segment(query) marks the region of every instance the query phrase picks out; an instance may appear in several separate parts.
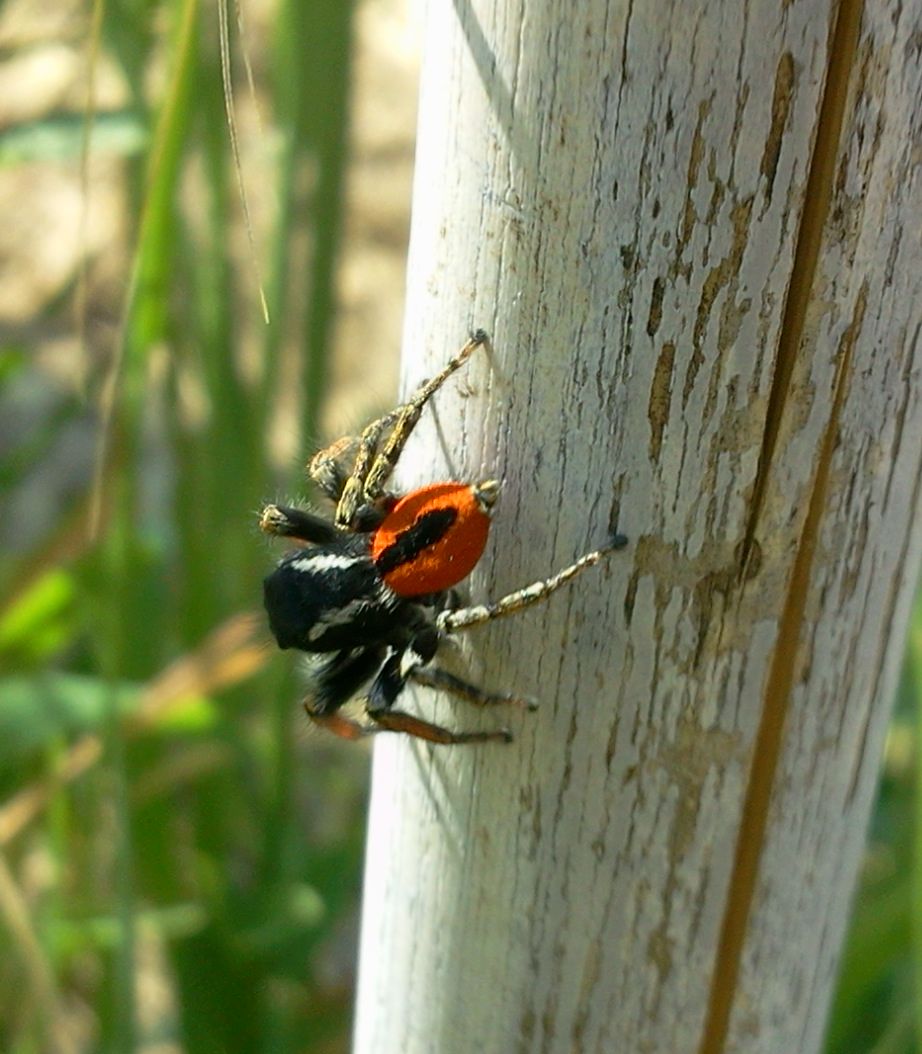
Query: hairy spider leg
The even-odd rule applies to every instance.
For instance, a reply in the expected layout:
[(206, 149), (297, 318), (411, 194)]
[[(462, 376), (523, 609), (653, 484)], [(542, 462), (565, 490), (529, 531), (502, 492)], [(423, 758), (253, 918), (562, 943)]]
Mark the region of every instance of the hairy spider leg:
[(383, 436), (394, 427), (404, 407), (401, 405), (369, 423), (360, 434), (342, 437), (316, 453), (307, 465), (307, 475), (337, 507), (342, 500), (344, 491), (352, 478), (361, 483), (367, 476), (376, 456)]
[(442, 726), (415, 717), (403, 711), (387, 710), (378, 712), (369, 711), (369, 715), (383, 730), (400, 732), (435, 743), (449, 745), (490, 741), (508, 743), (514, 738), (508, 729), (500, 729), (493, 731), (454, 732)]
[(486, 605), (477, 605), (439, 612), (436, 621), (437, 627), (441, 633), (450, 633), (470, 628), (517, 612), (541, 601), (571, 580), (583, 570), (596, 564), (611, 552), (624, 548), (627, 543), (626, 536), (615, 534), (607, 546), (586, 554), (572, 564), (546, 580), (540, 580)]
[(346, 649), (325, 655), (316, 663), (313, 673), (313, 688), (310, 696), (305, 701), (305, 706), (313, 715), (322, 717), (335, 712), (352, 699), (369, 680), (379, 674), (387, 653), (383, 647), (368, 647), (355, 649)]
[(260, 515), (259, 526), (263, 532), (274, 536), (289, 537), (319, 545), (327, 545), (336, 542), (340, 537), (340, 532), (327, 521), (305, 510), (292, 507), (269, 504), (264, 507)]
[(384, 649), (370, 647), (362, 649), (345, 650), (325, 656), (316, 666), (314, 691), (302, 702), (305, 712), (313, 723), (345, 739), (356, 740), (368, 735), (377, 730), (372, 726), (365, 725), (339, 712), (341, 707), (351, 699), (367, 681), (379, 671), (385, 656)]
[(305, 704), (305, 710), (312, 723), (346, 740), (355, 741), (385, 731), (399, 732), (434, 743), (450, 745), (491, 740), (510, 742), (512, 737), (506, 729), (494, 733), (456, 732), (415, 717), (402, 711), (384, 711), (372, 716), (375, 724), (365, 725), (338, 712), (330, 715), (315, 715)]
[(334, 504), (338, 504), (350, 473), (350, 466), (354, 461), (360, 441), (360, 437), (349, 435), (341, 438), (319, 451), (312, 457), (307, 466), (307, 475)]
[[(388, 709), (366, 711), (374, 724), (366, 725), (337, 711), (330, 713), (321, 713), (314, 709), (310, 699), (304, 701), (304, 709), (312, 723), (344, 739), (355, 741), (383, 731), (401, 732), (434, 743), (450, 745), (477, 742), (497, 741), (507, 743), (512, 741), (512, 734), (508, 729), (480, 732), (454, 732), (442, 726), (413, 716), (403, 711)], [(478, 702), (507, 702), (516, 703), (520, 700), (502, 696), (488, 696), (472, 686), (465, 686), (473, 689), (473, 693), (459, 693), (472, 702), (474, 694), (481, 696)], [(445, 682), (428, 681), (416, 675), (423, 671), (415, 671), (411, 676), (420, 683), (445, 688)]]
[[(350, 527), (362, 505), (372, 505), (379, 499), (426, 404), (450, 376), (463, 365), (475, 349), (486, 342), (487, 336), (483, 330), (478, 330), (435, 377), (421, 385), (409, 400), (393, 411), (368, 425), (362, 432), (352, 472), (345, 483), (338, 503), (335, 520), (339, 527)], [(378, 449), (384, 434), (390, 428), (390, 433), (382, 448)]]
[[(572, 579), (583, 570), (596, 564), (611, 552), (622, 548), (628, 543), (625, 536), (615, 534), (608, 545), (585, 555), (550, 578), (516, 591), (491, 604), (443, 609), (436, 617), (437, 628), (442, 635), (465, 629), (512, 614), (541, 601)], [(503, 693), (490, 693), (438, 668), (431, 669), (413, 668), (409, 673), (409, 678), (420, 684), (449, 692), (475, 705), (509, 704), (523, 706), (530, 710), (538, 709), (534, 701)], [(502, 730), (496, 738), (501, 737), (506, 730)]]
[(366, 711), (370, 719), (385, 730), (398, 731), (439, 744), (453, 744), (494, 741), (509, 742), (513, 737), (508, 729), (470, 732), (455, 732), (433, 723), (392, 708), (412, 674), (434, 657), (438, 644), (437, 634), (432, 630), (419, 634), (408, 647), (396, 650), (386, 659), (371, 688), (366, 705)]
[[(361, 498), (361, 489), (356, 490), (356, 482), (360, 484), (368, 474), (383, 436), (398, 420), (402, 407), (398, 407), (368, 424), (358, 436), (346, 436), (315, 454), (308, 466), (308, 475), (337, 506), (337, 522), (339, 523), (338, 511), (344, 500), (346, 491), (355, 492)], [(340, 526), (351, 526), (347, 522)], [(351, 496), (348, 501), (353, 504)]]
[(449, 362), (442, 371), (429, 381), (423, 384), (411, 398), (398, 409), (399, 416), (387, 441), (369, 469), (365, 481), (365, 501), (373, 501), (381, 494), (426, 404), (450, 376), (464, 364), (475, 349), (486, 342), (487, 336), (483, 330), (478, 330)]
[(309, 702), (305, 701), (303, 705), (306, 713), (312, 723), (346, 740), (357, 741), (374, 733), (379, 730), (372, 726), (365, 725), (338, 712), (330, 714), (318, 714), (311, 709)]
[(535, 700), (506, 693), (491, 693), (439, 668), (418, 668), (410, 671), (409, 678), (419, 685), (446, 692), (477, 706), (510, 705), (533, 711), (538, 708)]

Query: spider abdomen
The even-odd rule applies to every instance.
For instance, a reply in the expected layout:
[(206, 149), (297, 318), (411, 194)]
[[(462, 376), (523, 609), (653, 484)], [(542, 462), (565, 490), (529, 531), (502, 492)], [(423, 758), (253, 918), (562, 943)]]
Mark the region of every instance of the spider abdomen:
[(497, 496), (499, 487), (494, 480), (475, 485), (448, 482), (433, 484), (414, 491), (402, 498), (387, 515), (372, 537), (371, 555), (383, 580), (398, 596), (410, 598), (445, 591), (465, 579), (479, 560), (485, 548), (490, 524), (489, 511)]

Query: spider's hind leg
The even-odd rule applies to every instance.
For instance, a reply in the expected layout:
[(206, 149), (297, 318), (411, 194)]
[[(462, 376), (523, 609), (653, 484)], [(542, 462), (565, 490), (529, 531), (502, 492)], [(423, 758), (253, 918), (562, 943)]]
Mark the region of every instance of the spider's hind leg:
[(512, 705), (532, 711), (537, 710), (537, 702), (532, 699), (508, 693), (498, 693), (488, 692), (481, 688), (440, 668), (414, 669), (409, 678), (419, 685), (446, 692), (477, 706)]
[(371, 647), (345, 650), (328, 655), (316, 662), (312, 671), (313, 687), (303, 704), (306, 714), (312, 722), (343, 738), (354, 740), (362, 738), (376, 731), (375, 727), (365, 725), (339, 712), (341, 707), (353, 697), (381, 666), (383, 655), (380, 649)]
[(367, 715), (383, 730), (400, 732), (435, 743), (447, 745), (490, 741), (511, 742), (512, 736), (508, 729), (479, 732), (456, 732), (431, 722), (418, 718), (403, 711), (391, 709), (410, 677), (416, 678), (421, 672), (416, 665), (407, 669), (407, 651), (400, 650), (393, 653), (385, 662), (371, 689), (367, 704)]
[(305, 701), (304, 706), (305, 712), (312, 723), (344, 739), (355, 741), (362, 739), (379, 731), (376, 727), (363, 724), (338, 712), (326, 715), (317, 714), (310, 707), (309, 702)]
[(492, 741), (507, 743), (511, 742), (513, 737), (509, 730), (501, 729), (490, 732), (455, 732), (433, 723), (415, 717), (402, 711), (390, 710), (368, 714), (383, 730), (400, 732), (435, 743), (447, 745)]

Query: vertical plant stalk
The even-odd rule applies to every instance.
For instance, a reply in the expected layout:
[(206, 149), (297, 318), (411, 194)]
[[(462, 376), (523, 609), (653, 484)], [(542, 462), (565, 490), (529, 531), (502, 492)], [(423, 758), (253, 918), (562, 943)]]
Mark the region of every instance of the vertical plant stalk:
[(893, 19), (883, 3), (774, 5), (678, 4), (494, 4), (431, 4), (422, 87), (405, 346), (407, 387), (434, 371), (475, 325), (491, 332), (493, 355), (471, 363), (465, 385), (443, 393), (402, 467), (404, 483), (495, 476), (505, 482), (488, 557), (471, 578), (472, 600), (498, 595), (567, 561), (618, 525), (632, 545), (540, 609), (468, 635), (453, 661), (489, 688), (514, 689), (540, 698), (536, 717), (471, 711), (421, 692), (411, 705), (453, 727), (512, 724), (513, 746), (442, 750), (382, 735), (375, 747), (355, 1048), (358, 1054), (490, 1051), (814, 1052), (818, 1050), (879, 763), (922, 543), (919, 482), (922, 457), (922, 249), (910, 231), (922, 204), (912, 145), (920, 135), (922, 3), (906, 4)]

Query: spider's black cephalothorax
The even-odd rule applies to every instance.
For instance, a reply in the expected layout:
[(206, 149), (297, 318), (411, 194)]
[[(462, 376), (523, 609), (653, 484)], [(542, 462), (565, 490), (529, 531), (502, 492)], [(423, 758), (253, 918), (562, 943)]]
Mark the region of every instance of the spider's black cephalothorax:
[[(487, 605), (460, 608), (452, 587), (465, 578), (482, 554), (499, 485), (492, 479), (473, 485), (450, 482), (427, 486), (398, 499), (384, 488), (427, 400), (487, 337), (479, 331), (434, 379), (421, 386), (407, 403), (368, 425), (360, 436), (341, 439), (312, 458), (309, 476), (337, 506), (333, 523), (300, 509), (269, 504), (262, 512), (260, 526), (269, 534), (292, 538), (306, 545), (285, 555), (263, 585), (271, 630), (282, 648), (293, 648), (314, 655), (312, 689), (304, 705), (311, 719), (350, 739), (376, 729), (402, 731), (440, 744), (512, 739), (508, 730), (456, 733), (393, 708), (408, 680), (445, 690), (477, 704), (508, 703), (530, 706), (515, 696), (487, 692), (431, 665), (445, 636), (519, 610), (542, 599), (627, 540), (615, 534), (604, 548), (591, 552), (553, 576)], [(369, 727), (340, 714), (341, 706), (365, 689)]]

